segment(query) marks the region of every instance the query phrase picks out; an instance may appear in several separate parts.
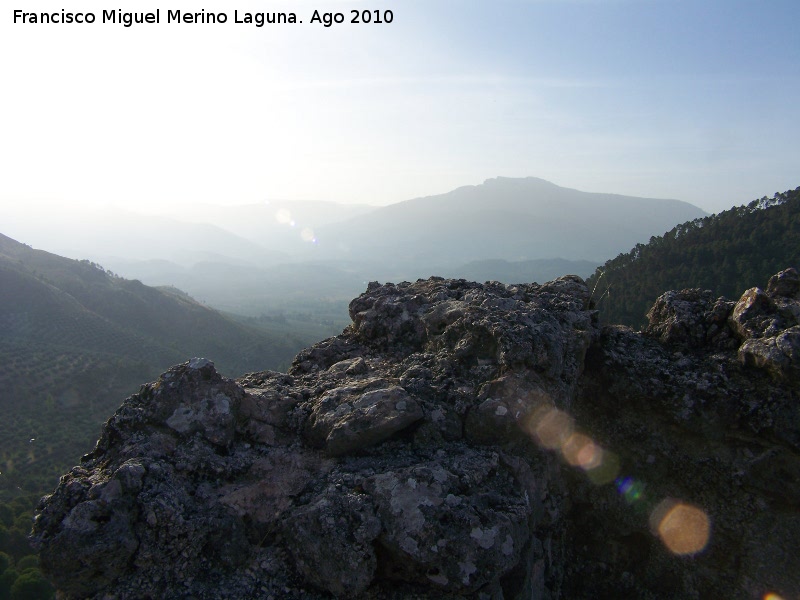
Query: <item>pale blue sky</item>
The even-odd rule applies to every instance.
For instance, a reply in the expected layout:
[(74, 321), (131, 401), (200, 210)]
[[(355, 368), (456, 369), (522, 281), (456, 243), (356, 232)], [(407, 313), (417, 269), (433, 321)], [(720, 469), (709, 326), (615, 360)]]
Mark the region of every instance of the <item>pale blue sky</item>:
[[(392, 8), (393, 24), (320, 26), (174, 25), (13, 25), (10, 8), (0, 14), (0, 73), (5, 91), (0, 116), (0, 206), (18, 208), (35, 199), (79, 208), (87, 203), (120, 204), (153, 210), (198, 201), (232, 204), (274, 199), (316, 199), (383, 204), (441, 192), (496, 176), (535, 176), (581, 190), (684, 199), (712, 212), (800, 185), (800, 37), (800, 3), (796, 0), (407, 0), (397, 1), (284, 0), (268, 3), (271, 10), (295, 11), (306, 22), (314, 11)], [(129, 10), (180, 8), (191, 10), (264, 10), (260, 2), (157, 2), (122, 0), (118, 7)], [(108, 4), (81, 0), (59, 1), (24, 2), (25, 10), (101, 11)]]

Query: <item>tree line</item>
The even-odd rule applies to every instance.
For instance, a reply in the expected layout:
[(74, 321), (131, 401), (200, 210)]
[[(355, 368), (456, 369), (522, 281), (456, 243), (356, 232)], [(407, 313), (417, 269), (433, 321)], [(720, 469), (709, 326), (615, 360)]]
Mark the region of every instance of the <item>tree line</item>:
[(600, 266), (588, 280), (589, 288), (593, 290), (593, 299), (603, 321), (639, 327), (646, 323), (645, 315), (658, 296), (666, 291), (689, 288), (711, 289), (717, 295), (737, 299), (746, 290), (755, 286), (764, 287), (771, 276), (788, 267), (800, 267), (800, 187), (786, 192), (774, 194), (772, 198), (764, 197), (717, 214), (682, 223), (661, 236), (653, 236), (647, 244), (637, 244), (630, 252), (621, 254)]

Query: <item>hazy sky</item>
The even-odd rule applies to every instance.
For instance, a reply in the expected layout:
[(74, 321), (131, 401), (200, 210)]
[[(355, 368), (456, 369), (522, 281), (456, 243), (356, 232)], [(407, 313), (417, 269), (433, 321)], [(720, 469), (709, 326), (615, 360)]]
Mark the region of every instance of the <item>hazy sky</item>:
[[(496, 176), (537, 176), (576, 189), (688, 200), (712, 212), (800, 185), (800, 49), (796, 29), (800, 19), (799, 0), (333, 0), (176, 2), (63, 0), (56, 2), (28, 0), (4, 5), (0, 19), (0, 207), (18, 207), (36, 199), (73, 207), (99, 203), (156, 208), (198, 201), (235, 204), (274, 199), (316, 199), (383, 204), (441, 192)], [(315, 9), (326, 12), (389, 8), (394, 12), (391, 25), (340, 24), (329, 28), (308, 23)], [(26, 11), (93, 11), (99, 20), (92, 25), (12, 24), (15, 5)], [(256, 26), (232, 23), (234, 11), (294, 11), (304, 24)], [(161, 8), (162, 23), (125, 26), (100, 22), (103, 9), (147, 11)], [(165, 23), (167, 9), (225, 11), (230, 19), (225, 25)]]

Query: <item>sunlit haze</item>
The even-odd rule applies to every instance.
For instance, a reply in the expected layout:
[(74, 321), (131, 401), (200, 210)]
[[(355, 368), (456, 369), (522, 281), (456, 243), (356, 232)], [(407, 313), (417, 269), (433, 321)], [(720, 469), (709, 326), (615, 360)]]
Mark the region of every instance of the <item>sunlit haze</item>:
[[(357, 0), (274, 1), (269, 6), (244, 0), (236, 3), (123, 2), (113, 5), (124, 11), (227, 11), (227, 24), (14, 24), (11, 5), (0, 16), (0, 79), (4, 91), (0, 116), (0, 203), (7, 208), (37, 201), (70, 209), (112, 204), (146, 212), (165, 211), (201, 202), (225, 205), (279, 200), (324, 200), (381, 205), (442, 192), (497, 176), (534, 176), (582, 190), (685, 200), (713, 213), (797, 185), (800, 72), (800, 46), (795, 42), (800, 6), (795, 0), (501, 0), (496, 2), (419, 0), (373, 4)], [(314, 10), (348, 13), (353, 9), (391, 9), (392, 24), (309, 24)], [(234, 11), (293, 11), (303, 23), (257, 26), (232, 22)], [(82, 1), (24, 3), (24, 11), (93, 11), (100, 15), (107, 4)]]

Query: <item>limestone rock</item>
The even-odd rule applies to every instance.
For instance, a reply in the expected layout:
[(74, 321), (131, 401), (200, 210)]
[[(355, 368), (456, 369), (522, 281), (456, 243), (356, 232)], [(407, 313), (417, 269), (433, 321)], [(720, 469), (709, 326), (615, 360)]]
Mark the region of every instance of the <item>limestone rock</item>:
[(287, 518), (285, 528), (287, 535), (304, 543), (290, 545), (296, 568), (309, 583), (338, 597), (355, 597), (363, 593), (373, 581), (377, 565), (377, 561), (372, 542), (381, 531), (381, 522), (375, 515), (375, 510), (369, 497), (362, 493), (341, 494), (333, 490), (314, 502), (294, 510)]
[(763, 336), (766, 332), (777, 328), (776, 317), (777, 307), (771, 298), (760, 288), (755, 287), (745, 291), (737, 303), (730, 317), (730, 324), (739, 338), (744, 340), (750, 338)]
[[(787, 270), (734, 303), (698, 289), (670, 292), (657, 299), (645, 334), (598, 323), (585, 282), (571, 275), (546, 284), (503, 285), (437, 278), (386, 285), (373, 284), (349, 306), (353, 324), (340, 335), (300, 352), (288, 373), (251, 373), (235, 381), (221, 377), (206, 358), (174, 367), (130, 397), (106, 423), (96, 446), (40, 504), (32, 534), (43, 568), (63, 598), (327, 599), (332, 598), (502, 600), (640, 598), (743, 598), (800, 595), (796, 507), (800, 505), (800, 404), (797, 400), (800, 312), (795, 272)], [(681, 533), (676, 556), (664, 536)], [(682, 526), (675, 515), (694, 515)], [(697, 528), (711, 536), (697, 542)]]
[(342, 455), (384, 441), (421, 419), (424, 415), (419, 405), (401, 386), (386, 387), (352, 395), (352, 388), (338, 388), (325, 395), (313, 411), (308, 423), (308, 439), (313, 440), (323, 440), (325, 450), (332, 455)]
[(694, 289), (667, 292), (658, 298), (648, 314), (649, 323), (644, 333), (669, 345), (689, 349), (696, 349), (708, 346), (717, 349), (738, 349), (738, 358), (742, 364), (764, 369), (778, 377), (795, 376), (800, 369), (798, 329), (800, 325), (800, 276), (795, 269), (787, 269), (772, 277), (765, 292), (757, 287), (747, 290), (736, 303), (723, 298), (713, 299), (711, 292)]
[(668, 344), (684, 346), (688, 348), (698, 348), (710, 345), (720, 347), (733, 347), (732, 336), (726, 322), (734, 307), (733, 303), (721, 298), (715, 299), (709, 290), (685, 289), (667, 292), (658, 298), (648, 313), (648, 325), (645, 331), (647, 335), (655, 337)]
[(427, 586), (443, 592), (468, 593), (492, 586), (518, 563), (521, 552), (528, 542), (530, 504), (519, 481), (499, 464), (499, 456), (464, 448), (453, 448), (449, 455), (411, 467), (380, 473), (365, 481), (365, 488), (376, 500), (378, 513), (384, 525), (379, 541), (383, 552), (393, 558), (385, 563), (393, 569), (385, 574)]
[(800, 299), (800, 274), (795, 268), (790, 268), (776, 274), (770, 278), (767, 287), (767, 294), (773, 298), (780, 297), (792, 299)]

